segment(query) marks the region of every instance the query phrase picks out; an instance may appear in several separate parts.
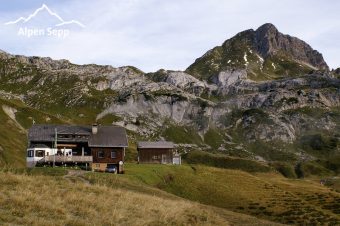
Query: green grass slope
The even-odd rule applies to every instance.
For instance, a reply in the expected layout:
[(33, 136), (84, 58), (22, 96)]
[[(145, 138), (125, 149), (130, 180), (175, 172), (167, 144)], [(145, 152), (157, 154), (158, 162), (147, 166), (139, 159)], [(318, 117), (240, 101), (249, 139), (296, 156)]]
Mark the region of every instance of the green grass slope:
[[(280, 225), (246, 215), (219, 208), (204, 205), (183, 199), (160, 190), (145, 185), (125, 186), (130, 184), (122, 181), (124, 177), (117, 179), (117, 175), (106, 175), (110, 182), (115, 181), (115, 187), (92, 180), (91, 183), (79, 176), (63, 176), (63, 170), (56, 170), (44, 169), (23, 174), (16, 174), (9, 172), (0, 172), (0, 213), (0, 225), (56, 225), (80, 226), (93, 225), (250, 225)], [(92, 175), (101, 176), (105, 174), (88, 173)]]
[(0, 166), (9, 165), (23, 167), (25, 164), (25, 144), (27, 143), (26, 134), (18, 129), (17, 125), (7, 116), (0, 107), (0, 132), (1, 130), (0, 137)]
[[(0, 99), (0, 166), (9, 165), (13, 167), (25, 167), (25, 152), (27, 144), (27, 129), (31, 127), (33, 123), (33, 119), (37, 123), (47, 123), (56, 124), (64, 123), (66, 122), (52, 115), (29, 107), (25, 105), (20, 101), (15, 99), (10, 100)], [(11, 109), (6, 111), (5, 109)]]
[(103, 184), (114, 188), (121, 186), (131, 186), (136, 188), (141, 185), (146, 186), (151, 186), (187, 199), (214, 206), (242, 213), (249, 214), (265, 219), (282, 223), (303, 225), (326, 224), (335, 225), (340, 221), (338, 203), (340, 200), (340, 194), (330, 189), (315, 182), (307, 180), (299, 180), (287, 179), (276, 173), (263, 173), (251, 174), (237, 170), (222, 169), (198, 165), (169, 166), (165, 165), (148, 165), (126, 164), (126, 175), (112, 175), (96, 173), (90, 173), (85, 176), (93, 183)]

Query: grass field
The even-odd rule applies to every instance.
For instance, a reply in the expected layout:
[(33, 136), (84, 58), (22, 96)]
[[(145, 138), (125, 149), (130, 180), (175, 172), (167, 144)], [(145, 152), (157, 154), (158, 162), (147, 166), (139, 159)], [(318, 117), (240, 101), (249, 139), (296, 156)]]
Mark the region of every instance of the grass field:
[(127, 164), (125, 175), (113, 175), (93, 173), (86, 174), (86, 178), (93, 183), (105, 185), (114, 188), (122, 186), (133, 188), (140, 185), (144, 186), (148, 185), (181, 197), (204, 204), (227, 209), (232, 211), (249, 214), (261, 218), (282, 223), (307, 225), (324, 224), (335, 225), (340, 222), (339, 216), (340, 212), (339, 204), (340, 198), (340, 194), (312, 180), (305, 180), (287, 179), (277, 173), (258, 173), (252, 174), (237, 170), (222, 169), (198, 165), (166, 166), (162, 165), (147, 165)]
[(140, 184), (136, 184), (124, 175), (113, 175), (93, 173), (89, 173), (88, 177), (96, 176), (115, 182), (115, 187), (92, 180), (88, 183), (84, 183), (84, 179), (79, 177), (66, 177), (63, 169), (39, 169), (27, 172), (15, 169), (16, 173), (6, 170), (0, 173), (0, 225), (68, 225), (72, 226), (89, 225), (277, 225), (272, 222), (257, 219), (257, 218), (219, 208), (204, 205), (180, 198), (155, 188)]
[(340, 194), (334, 190), (322, 185), (314, 179), (288, 179), (276, 172), (248, 173), (243, 171), (210, 167), (196, 164), (176, 166), (170, 165), (141, 165), (129, 163), (125, 165), (125, 174), (121, 175), (76, 171), (82, 173), (78, 176), (67, 176), (68, 169), (60, 168), (35, 168), (30, 170), (13, 168), (1, 168), (0, 173), (0, 225), (150, 225), (276, 225), (272, 222), (299, 225), (337, 225), (340, 221)]

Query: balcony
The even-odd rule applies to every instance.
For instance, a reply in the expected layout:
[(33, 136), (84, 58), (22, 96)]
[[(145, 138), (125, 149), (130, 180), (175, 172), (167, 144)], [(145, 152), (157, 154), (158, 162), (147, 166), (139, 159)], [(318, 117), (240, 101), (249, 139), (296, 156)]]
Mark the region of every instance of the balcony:
[(50, 155), (52, 156), (46, 156), (37, 162), (42, 163), (54, 162), (59, 163), (74, 163), (72, 162), (81, 163), (90, 163), (93, 161), (93, 157), (91, 156), (57, 156)]

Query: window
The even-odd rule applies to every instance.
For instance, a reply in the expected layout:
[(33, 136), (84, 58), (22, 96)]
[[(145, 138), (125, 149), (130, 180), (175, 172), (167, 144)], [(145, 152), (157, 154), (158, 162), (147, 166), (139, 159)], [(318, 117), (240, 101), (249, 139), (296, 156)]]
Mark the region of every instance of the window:
[(115, 151), (111, 151), (111, 157), (112, 159), (117, 158), (117, 152)]
[(161, 156), (156, 155), (151, 158), (155, 160), (160, 159), (160, 157)]
[(98, 158), (104, 158), (104, 151), (103, 150), (99, 150), (97, 154)]
[(28, 150), (27, 155), (27, 157), (34, 157), (34, 151), (32, 150)]
[(71, 134), (58, 134), (58, 139), (71, 139), (75, 138), (75, 136)]
[(36, 150), (35, 156), (38, 157), (44, 157), (45, 153), (45, 151), (43, 150)]

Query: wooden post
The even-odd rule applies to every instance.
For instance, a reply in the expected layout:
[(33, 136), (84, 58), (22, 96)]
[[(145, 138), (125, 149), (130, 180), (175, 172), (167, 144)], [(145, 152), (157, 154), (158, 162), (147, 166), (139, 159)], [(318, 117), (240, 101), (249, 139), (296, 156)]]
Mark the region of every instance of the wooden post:
[(53, 167), (55, 167), (55, 157), (57, 150), (57, 128), (55, 128), (55, 139), (54, 143), (55, 141), (54, 146), (54, 154), (53, 163)]

